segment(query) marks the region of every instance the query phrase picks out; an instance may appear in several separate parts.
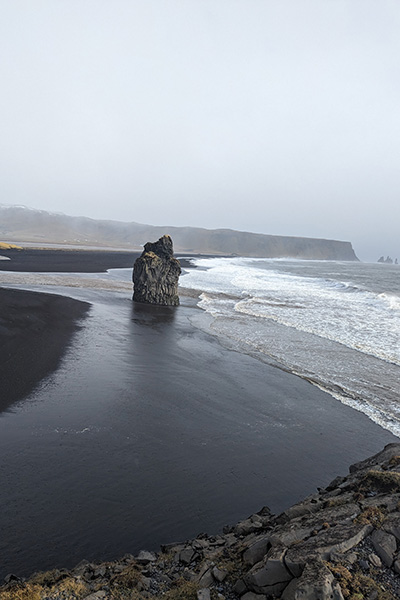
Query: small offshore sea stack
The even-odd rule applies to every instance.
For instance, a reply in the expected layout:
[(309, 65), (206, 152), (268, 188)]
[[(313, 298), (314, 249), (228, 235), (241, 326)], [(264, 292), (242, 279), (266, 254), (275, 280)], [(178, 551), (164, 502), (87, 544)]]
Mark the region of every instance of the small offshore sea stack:
[(178, 288), (178, 280), (181, 273), (181, 268), (179, 262), (173, 255), (173, 243), (170, 235), (164, 235), (156, 243), (149, 242), (144, 245), (144, 249), (142, 255), (135, 261), (133, 269), (133, 280), (134, 288), (133, 301), (138, 302), (152, 304), (175, 306), (179, 305)]

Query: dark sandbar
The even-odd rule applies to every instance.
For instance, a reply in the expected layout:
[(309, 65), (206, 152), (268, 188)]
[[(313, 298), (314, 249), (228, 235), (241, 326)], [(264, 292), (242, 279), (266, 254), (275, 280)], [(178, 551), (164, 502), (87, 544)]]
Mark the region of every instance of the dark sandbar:
[(132, 267), (134, 260), (141, 254), (138, 252), (127, 252), (111, 251), (43, 249), (28, 249), (19, 250), (1, 250), (1, 255), (9, 258), (11, 260), (4, 260), (0, 262), (0, 270), (8, 271), (43, 272), (79, 272), (83, 273), (104, 272), (108, 269), (113, 268), (125, 268)]
[[(141, 253), (129, 251), (88, 250), (54, 249), (32, 249), (28, 248), (21, 250), (1, 250), (1, 255), (10, 259), (0, 261), (0, 270), (8, 271), (29, 272), (74, 272), (87, 273), (104, 272), (109, 269), (116, 268), (129, 268), (133, 267), (134, 262)], [(179, 260), (182, 267), (191, 266), (185, 258)]]

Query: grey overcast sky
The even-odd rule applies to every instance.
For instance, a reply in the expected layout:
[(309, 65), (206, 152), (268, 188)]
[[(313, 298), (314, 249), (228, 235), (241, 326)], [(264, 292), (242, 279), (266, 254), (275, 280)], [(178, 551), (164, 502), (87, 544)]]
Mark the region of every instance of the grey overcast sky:
[(399, 223), (400, 155), (400, 0), (0, 0), (0, 202), (77, 215), (163, 225), (187, 225), (214, 228), (225, 227), (256, 232), (350, 240), (361, 259), (376, 260), (382, 253), (400, 257)]

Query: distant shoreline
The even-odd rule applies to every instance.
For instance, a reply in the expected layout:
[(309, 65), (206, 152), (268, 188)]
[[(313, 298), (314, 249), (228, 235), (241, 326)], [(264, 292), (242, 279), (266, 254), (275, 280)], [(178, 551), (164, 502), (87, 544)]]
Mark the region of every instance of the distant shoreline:
[[(105, 272), (109, 269), (116, 268), (132, 268), (134, 262), (141, 252), (137, 251), (103, 250), (64, 248), (24, 248), (20, 250), (1, 250), (0, 255), (11, 260), (2, 260), (0, 266), (2, 271), (32, 272), (95, 273)], [(194, 267), (188, 260), (190, 255), (186, 253), (175, 253), (183, 268)], [(216, 255), (193, 254), (193, 258), (212, 257)]]

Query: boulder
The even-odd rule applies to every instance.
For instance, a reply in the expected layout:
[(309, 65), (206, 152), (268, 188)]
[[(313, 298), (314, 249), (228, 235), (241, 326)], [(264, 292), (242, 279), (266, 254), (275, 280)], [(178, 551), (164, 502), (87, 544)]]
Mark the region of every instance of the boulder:
[(215, 580), (221, 583), (224, 581), (228, 574), (227, 571), (226, 571), (215, 566), (213, 569), (212, 573)]
[(263, 536), (251, 544), (245, 551), (243, 555), (243, 560), (245, 564), (252, 566), (261, 561), (267, 552), (270, 546), (269, 540), (269, 536)]
[(196, 551), (190, 546), (188, 546), (180, 552), (179, 559), (182, 563), (187, 564), (189, 564), (198, 556)]
[(197, 591), (197, 600), (210, 600), (210, 589), (208, 588), (204, 588)]
[(375, 553), (371, 553), (368, 557), (368, 559), (370, 563), (373, 567), (380, 568), (381, 568), (382, 564), (382, 562), (379, 556), (378, 557)]
[(214, 583), (214, 579), (212, 571), (213, 571), (214, 563), (206, 561), (203, 565), (199, 573), (196, 578), (200, 588), (207, 588)]
[(250, 571), (246, 575), (244, 580), (249, 589), (259, 594), (275, 595), (281, 593), (289, 583), (293, 577), (286, 567), (284, 559), (286, 549), (283, 547), (275, 547), (269, 551), (263, 561), (254, 565)]
[(145, 244), (144, 249), (140, 257), (135, 261), (133, 269), (133, 281), (134, 287), (133, 300), (137, 302), (160, 305), (175, 306), (179, 305), (178, 288), (178, 282), (181, 269), (179, 262), (173, 255), (173, 243), (170, 235), (164, 235), (156, 243), (149, 242)]
[(394, 561), (394, 557), (397, 548), (396, 539), (393, 535), (384, 531), (378, 530), (374, 530), (371, 537), (373, 546), (374, 546), (376, 552), (380, 558), (385, 564), (386, 566), (391, 567)]
[(136, 562), (141, 565), (146, 565), (152, 562), (156, 561), (156, 555), (152, 552), (147, 551), (145, 550), (141, 550), (136, 558)]
[(285, 564), (294, 577), (300, 577), (306, 564), (310, 561), (314, 561), (319, 559), (326, 560), (330, 560), (332, 553), (342, 553), (346, 552), (361, 542), (373, 529), (371, 525), (351, 524), (346, 522), (342, 524), (337, 524), (334, 528), (326, 530), (316, 535), (301, 543), (292, 545), (288, 550), (285, 556)]
[(333, 575), (320, 560), (316, 560), (307, 564), (302, 575), (298, 581), (294, 593), (295, 600), (344, 600), (339, 583), (335, 579)]
[(396, 537), (400, 543), (400, 512), (396, 511), (391, 515), (387, 518), (385, 520), (383, 524), (382, 529), (388, 533), (389, 533)]

